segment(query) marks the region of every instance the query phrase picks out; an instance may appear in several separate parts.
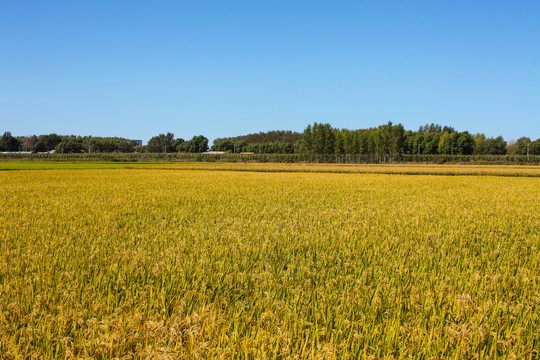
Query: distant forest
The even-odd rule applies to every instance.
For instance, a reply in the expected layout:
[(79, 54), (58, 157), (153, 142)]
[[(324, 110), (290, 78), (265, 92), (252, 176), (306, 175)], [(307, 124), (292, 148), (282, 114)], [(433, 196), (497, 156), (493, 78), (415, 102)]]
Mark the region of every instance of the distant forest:
[(540, 139), (533, 140), (525, 136), (515, 140), (505, 141), (502, 136), (488, 137), (482, 133), (472, 134), (467, 131), (458, 131), (451, 127), (432, 124), (422, 126), (417, 131), (407, 130), (400, 124), (395, 125), (390, 122), (378, 127), (354, 130), (333, 128), (330, 124), (315, 123), (307, 126), (302, 133), (290, 131), (271, 131), (226, 138), (217, 138), (209, 148), (208, 139), (204, 135), (195, 136), (189, 140), (175, 137), (172, 133), (161, 134), (152, 137), (144, 147), (140, 141), (117, 137), (101, 137), (51, 134), (26, 136), (12, 136), (10, 132), (5, 132), (0, 139), (0, 152), (110, 153), (200, 153), (208, 151), (233, 153), (278, 154), (348, 155), (394, 156), (401, 154), (408, 155), (540, 155)]

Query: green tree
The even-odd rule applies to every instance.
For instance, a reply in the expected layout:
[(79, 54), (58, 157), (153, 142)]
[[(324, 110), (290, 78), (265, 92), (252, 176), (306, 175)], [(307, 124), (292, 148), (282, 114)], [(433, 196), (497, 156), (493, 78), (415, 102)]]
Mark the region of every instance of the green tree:
[(303, 153), (312, 154), (333, 154), (335, 150), (335, 137), (333, 129), (328, 123), (324, 124), (314, 123), (312, 126), (308, 125), (304, 131), (304, 133), (300, 147), (300, 151)]
[(363, 129), (357, 131), (358, 143), (358, 153), (363, 154), (370, 154), (375, 155), (375, 129)]
[(428, 132), (423, 134), (422, 146), (421, 151), (422, 154), (438, 154), (439, 152), (439, 145), (441, 137), (442, 136), (440, 132)]
[(319, 140), (319, 146), (322, 150), (322, 154), (333, 154), (335, 151), (335, 138), (333, 129), (330, 124), (326, 123), (326, 124), (319, 124), (319, 130), (317, 139)]
[(356, 154), (360, 152), (359, 147), (359, 140), (358, 131), (354, 131), (348, 130), (344, 129), (346, 130), (342, 130), (343, 138), (343, 144), (344, 152), (347, 154)]
[(512, 141), (508, 144), (507, 149), (508, 154), (513, 155), (527, 155), (527, 148), (528, 146), (531, 142), (530, 138), (526, 137), (520, 137), (519, 139), (513, 142)]
[(475, 147), (474, 154), (480, 154), (480, 155), (485, 153), (485, 146), (486, 138), (485, 134), (479, 133), (473, 135), (473, 139), (475, 143)]
[(179, 151), (193, 153), (200, 153), (204, 152), (208, 150), (208, 139), (205, 137), (201, 135), (197, 136), (195, 136), (190, 140), (186, 141), (179, 145)]
[(77, 139), (67, 138), (56, 146), (55, 151), (55, 153), (80, 153), (84, 152), (84, 148), (82, 143), (83, 142)]
[(204, 152), (208, 150), (208, 140), (205, 136), (201, 135), (197, 136), (195, 136), (190, 140), (191, 144), (190, 148), (190, 152), (199, 153), (200, 153)]
[(459, 133), (457, 140), (457, 145), (456, 154), (469, 155), (471, 155), (474, 151), (476, 143), (475, 142), (472, 136), (468, 131), (464, 131), (464, 132)]
[(21, 149), (25, 151), (31, 151), (37, 142), (38, 140), (37, 136), (33, 135), (31, 136), (26, 136), (21, 139)]
[(35, 144), (32, 150), (34, 153), (42, 152), (46, 152), (47, 150), (46, 146), (44, 142), (40, 140), (38, 140)]
[(431, 123), (432, 124), (427, 124), (419, 128), (418, 132), (423, 133), (439, 133), (443, 131), (441, 126), (437, 124)]
[(234, 140), (229, 139), (225, 139), (218, 142), (214, 142), (212, 146), (212, 151), (216, 151), (233, 152), (235, 148), (235, 144)]
[(502, 136), (498, 136), (497, 138), (487, 138), (485, 141), (483, 154), (490, 155), (505, 155), (507, 152), (507, 144), (505, 140), (504, 140)]
[(300, 152), (303, 153), (308, 154), (312, 154), (314, 153), (313, 144), (313, 130), (311, 125), (308, 125), (304, 130), (300, 145)]
[(334, 150), (336, 154), (344, 154), (345, 152), (345, 140), (344, 131), (342, 130), (334, 129), (334, 140), (335, 138), (334, 146)]
[(20, 141), (16, 138), (12, 136), (10, 132), (4, 132), (3, 136), (0, 139), (0, 151), (8, 151), (10, 152), (15, 151), (19, 151), (20, 149)]
[(459, 135), (456, 131), (450, 132), (452, 133), (447, 132), (443, 132), (442, 136), (441, 136), (439, 141), (438, 152), (441, 154), (451, 155), (459, 153), (458, 148), (458, 141)]
[(394, 125), (389, 121), (387, 124), (379, 126), (376, 132), (375, 141), (376, 153), (379, 155), (389, 155), (394, 156), (398, 154), (403, 152), (404, 145), (405, 141), (404, 130), (402, 124)]
[(171, 145), (177, 152), (181, 152), (181, 147), (184, 142), (185, 144), (185, 140), (182, 138), (178, 138), (174, 140)]
[(540, 138), (530, 143), (530, 154), (533, 155), (540, 155)]
[(54, 133), (52, 133), (48, 135), (40, 135), (39, 137), (39, 141), (42, 141), (45, 146), (46, 150), (44, 151), (50, 151), (55, 149), (57, 145), (63, 141), (62, 137)]
[[(296, 132), (288, 131), (276, 130), (274, 131), (262, 132), (239, 136), (226, 138), (218, 138), (214, 140), (212, 148), (213, 150), (217, 149), (213, 147), (223, 141), (228, 140), (237, 145), (241, 143), (248, 145), (256, 143), (259, 144), (265, 144), (279, 142), (294, 144), (301, 140), (302, 134)], [(217, 151), (226, 151), (224, 150), (215, 150)]]
[(172, 145), (174, 138), (174, 134), (169, 132), (166, 134), (160, 134), (151, 138), (148, 143), (147, 147), (147, 151), (152, 153), (175, 152), (177, 151)]

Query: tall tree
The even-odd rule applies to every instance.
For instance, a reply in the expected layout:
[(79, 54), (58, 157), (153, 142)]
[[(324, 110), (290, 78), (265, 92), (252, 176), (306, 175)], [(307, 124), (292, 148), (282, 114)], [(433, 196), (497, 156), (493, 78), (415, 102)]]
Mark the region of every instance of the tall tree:
[(540, 155), (540, 138), (530, 143), (530, 154), (533, 155)]
[(0, 151), (8, 151), (10, 152), (15, 151), (19, 151), (20, 149), (20, 141), (16, 138), (12, 136), (10, 132), (4, 132), (3, 136), (0, 139)]
[(32, 149), (32, 152), (36, 153), (41, 152), (46, 152), (47, 150), (45, 143), (41, 140), (38, 140), (34, 145)]
[(195, 136), (190, 140), (186, 141), (182, 143), (178, 146), (179, 151), (184, 152), (196, 153), (200, 153), (204, 152), (208, 150), (208, 139), (205, 137), (201, 135), (197, 136)]
[(84, 148), (82, 143), (82, 139), (80, 139), (66, 138), (55, 147), (55, 153), (80, 153), (84, 152)]
[(507, 143), (503, 138), (502, 136), (498, 136), (497, 138), (491, 138), (491, 137), (486, 139), (484, 145), (484, 149), (483, 154), (490, 155), (505, 155), (507, 152)]
[(313, 132), (312, 125), (308, 124), (303, 133), (303, 135), (300, 146), (300, 152), (308, 154), (312, 154), (314, 153), (313, 142)]
[(526, 137), (520, 137), (519, 139), (513, 142), (510, 142), (507, 147), (508, 154), (513, 155), (527, 155), (527, 149), (531, 142), (530, 138)]
[(329, 123), (322, 124), (314, 123), (312, 127), (311, 142), (311, 149), (310, 153), (319, 154), (334, 154), (334, 142), (335, 142), (333, 130)]
[(39, 141), (42, 141), (46, 149), (46, 151), (49, 151), (54, 150), (57, 145), (63, 140), (62, 137), (54, 133), (52, 133), (48, 135), (40, 135), (39, 137)]
[(403, 152), (404, 145), (405, 139), (403, 126), (401, 124), (393, 125), (392, 122), (388, 122), (387, 124), (379, 126), (376, 132), (375, 141), (376, 153), (380, 155), (390, 155), (394, 156), (398, 154)]
[(25, 151), (32, 151), (33, 148), (36, 143), (37, 143), (38, 139), (36, 135), (31, 135), (33, 136), (26, 136), (24, 137), (20, 140), (21, 144), (21, 149)]
[(160, 134), (151, 138), (148, 143), (147, 150), (152, 153), (175, 152), (177, 151), (172, 145), (174, 138), (174, 134), (169, 132), (166, 134)]
[(440, 154), (453, 155), (459, 153), (458, 148), (458, 140), (459, 136), (458, 132), (455, 131), (451, 132), (444, 132), (440, 138), (439, 142), (438, 151)]
[(177, 152), (181, 152), (181, 148), (182, 144), (186, 141), (182, 138), (178, 138), (174, 140), (171, 145)]
[(486, 138), (485, 134), (479, 133), (473, 135), (473, 139), (475, 142), (475, 147), (474, 154), (484, 154), (485, 152), (485, 146)]
[(476, 143), (475, 142), (472, 136), (469, 132), (465, 131), (460, 133), (459, 134), (457, 141), (457, 149), (456, 154), (469, 155), (471, 155), (474, 151)]

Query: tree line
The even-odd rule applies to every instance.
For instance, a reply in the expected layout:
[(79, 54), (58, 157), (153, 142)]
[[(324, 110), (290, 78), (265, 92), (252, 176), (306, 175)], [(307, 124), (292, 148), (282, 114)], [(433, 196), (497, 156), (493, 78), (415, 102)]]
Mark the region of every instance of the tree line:
[(500, 137), (493, 139), (486, 139), (485, 135), (471, 135), (468, 131), (459, 132), (450, 127), (432, 124), (421, 127), (418, 131), (405, 130), (401, 124), (394, 125), (390, 122), (375, 128), (355, 130), (341, 129), (334, 129), (328, 124), (317, 124), (309, 125), (305, 130), (299, 149), (300, 153), (317, 154), (359, 154), (380, 156), (384, 155), (395, 156), (399, 154), (425, 154), (462, 155), (483, 154), (498, 155), (505, 154), (507, 150), (507, 143)]
[(146, 148), (146, 152), (155, 153), (168, 153), (177, 152), (200, 153), (204, 152), (208, 150), (208, 139), (201, 135), (195, 136), (190, 140), (185, 140), (181, 138), (174, 138), (174, 133), (168, 133), (166, 134), (161, 134), (150, 139)]
[(452, 127), (435, 124), (427, 124), (420, 127), (417, 131), (407, 130), (400, 124), (395, 125), (390, 122), (378, 127), (354, 130), (333, 128), (330, 124), (315, 123), (307, 126), (302, 133), (291, 133), (288, 138), (275, 138), (275, 132), (253, 134), (232, 138), (215, 139), (212, 150), (230, 152), (253, 152), (263, 154), (275, 154), (352, 155), (393, 156), (401, 154), (410, 155), (540, 155), (540, 138), (533, 141), (527, 137), (522, 137), (515, 141), (506, 142), (502, 136), (494, 137), (488, 137), (483, 133), (471, 134), (467, 131), (457, 131)]
[(72, 153), (95, 152), (101, 153), (124, 152), (134, 152), (138, 150), (139, 144), (135, 141), (131, 141), (127, 139), (118, 137), (100, 137), (68, 135), (59, 135), (52, 133), (47, 135), (16, 137), (12, 136), (10, 132), (5, 132), (0, 139), (0, 151), (5, 151), (12, 152), (19, 151), (39, 153), (54, 151), (60, 153)]
[[(260, 154), (349, 155), (363, 155), (375, 157), (394, 157), (401, 154), (410, 155), (540, 155), (540, 139), (532, 140), (528, 137), (521, 137), (517, 140), (505, 141), (502, 136), (488, 137), (483, 133), (472, 134), (467, 131), (458, 131), (452, 127), (435, 124), (427, 124), (414, 131), (405, 129), (402, 124), (388, 123), (377, 127), (355, 130), (334, 128), (328, 123), (314, 123), (307, 126), (302, 133), (290, 131), (271, 131), (226, 138), (218, 138), (212, 143), (211, 151), (234, 153), (246, 152)], [(6, 131), (0, 139), (0, 151), (6, 152), (29, 151), (37, 153), (45, 152), (70, 153), (201, 153), (209, 150), (208, 139), (202, 135), (195, 136), (188, 140), (180, 138), (169, 132), (152, 137), (145, 146), (137, 141), (119, 137), (102, 137), (50, 134), (46, 135), (17, 137)]]
[(42, 153), (46, 152), (65, 153), (142, 153), (184, 152), (199, 153), (208, 150), (208, 139), (201, 135), (186, 141), (181, 138), (174, 138), (174, 134), (170, 133), (164, 134), (160, 134), (151, 138), (144, 146), (137, 141), (119, 137), (100, 137), (68, 135), (58, 135), (54, 133), (46, 135), (18, 137), (12, 136), (10, 132), (5, 132), (0, 139), (0, 151), (5, 152), (25, 152)]

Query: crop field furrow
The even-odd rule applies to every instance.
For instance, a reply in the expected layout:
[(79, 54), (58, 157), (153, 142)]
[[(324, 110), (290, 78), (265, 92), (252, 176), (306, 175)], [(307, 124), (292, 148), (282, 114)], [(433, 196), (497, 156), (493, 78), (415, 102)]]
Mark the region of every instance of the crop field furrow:
[(539, 359), (540, 351), (540, 182), (537, 177), (503, 176), (454, 176), (275, 171), (224, 171), (120, 168), (116, 169), (68, 169), (0, 172), (0, 358), (84, 358), (89, 359), (130, 358), (355, 359)]

